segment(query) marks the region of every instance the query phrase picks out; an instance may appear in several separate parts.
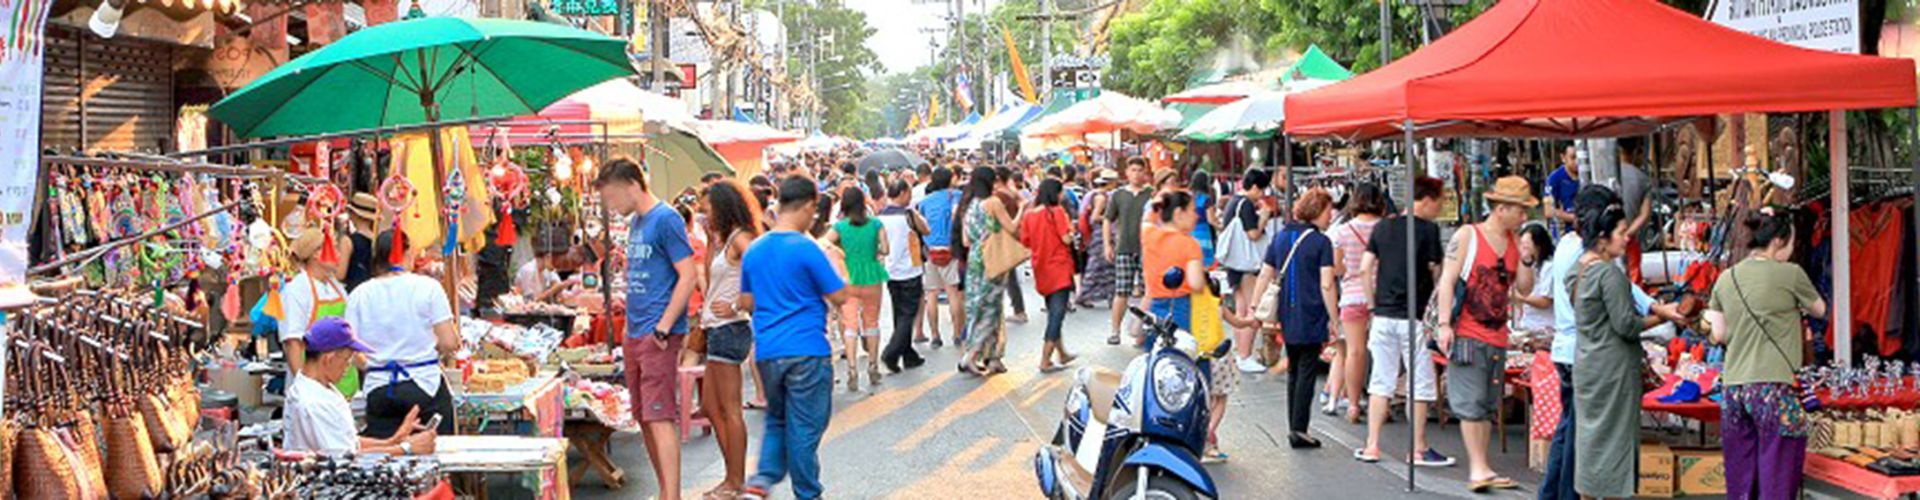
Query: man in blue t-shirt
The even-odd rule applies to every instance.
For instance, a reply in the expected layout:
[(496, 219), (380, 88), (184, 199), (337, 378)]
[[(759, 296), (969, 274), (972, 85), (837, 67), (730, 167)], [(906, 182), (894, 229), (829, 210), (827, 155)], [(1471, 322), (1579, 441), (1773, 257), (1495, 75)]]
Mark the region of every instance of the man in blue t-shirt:
[(1578, 167), (1577, 143), (1569, 143), (1562, 152), (1562, 166), (1550, 173), (1546, 181), (1546, 191), (1549, 203), (1546, 208), (1548, 218), (1556, 223), (1555, 228), (1571, 227), (1576, 221), (1573, 211), (1575, 197), (1580, 188)]
[(831, 417), (832, 348), (826, 336), (828, 307), (838, 307), (847, 300), (846, 284), (837, 274), (821, 247), (805, 233), (815, 219), (817, 194), (808, 180), (791, 176), (779, 185), (779, 214), (774, 230), (759, 238), (742, 257), (739, 308), (751, 311), (755, 334), (756, 366), (762, 379), (767, 402), (759, 468), (743, 492), (745, 498), (767, 498), (769, 489), (791, 474), (795, 498), (809, 499), (822, 497), (818, 449)]
[(685, 222), (674, 209), (650, 194), (647, 174), (631, 159), (619, 158), (605, 164), (593, 184), (600, 193), (605, 207), (612, 212), (631, 216), (629, 235), (626, 306), (628, 324), (623, 349), (625, 357), (625, 381), (642, 428), (656, 476), (662, 488), (662, 499), (678, 499), (680, 476), (680, 444), (676, 421), (678, 415), (677, 366), (688, 324), (686, 310), (695, 285), (696, 270)]
[(954, 187), (954, 171), (948, 167), (933, 170), (925, 197), (914, 208), (928, 224), (928, 232), (922, 236), (923, 247), (927, 253), (922, 277), (925, 294), (922, 310), (926, 312), (927, 330), (931, 335), (933, 347), (938, 348), (943, 345), (938, 321), (939, 301), (943, 292), (949, 299), (948, 311), (955, 344), (961, 334), (964, 314), (960, 291), (960, 263), (954, 254), (952, 236), (960, 194)]

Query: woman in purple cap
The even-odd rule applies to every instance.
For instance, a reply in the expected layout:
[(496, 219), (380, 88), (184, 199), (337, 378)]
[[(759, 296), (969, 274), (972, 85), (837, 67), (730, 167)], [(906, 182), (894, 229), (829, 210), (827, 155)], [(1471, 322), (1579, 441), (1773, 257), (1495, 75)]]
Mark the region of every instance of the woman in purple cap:
[(394, 434), (384, 439), (360, 437), (355, 432), (355, 422), (349, 402), (333, 387), (350, 366), (359, 364), (362, 353), (371, 353), (373, 349), (356, 337), (348, 323), (338, 318), (321, 318), (312, 325), (306, 335), (305, 370), (296, 374), (287, 389), (283, 449), (327, 453), (365, 452), (404, 455), (433, 453), (437, 433), (431, 428), (418, 428), (418, 408), (409, 413)]

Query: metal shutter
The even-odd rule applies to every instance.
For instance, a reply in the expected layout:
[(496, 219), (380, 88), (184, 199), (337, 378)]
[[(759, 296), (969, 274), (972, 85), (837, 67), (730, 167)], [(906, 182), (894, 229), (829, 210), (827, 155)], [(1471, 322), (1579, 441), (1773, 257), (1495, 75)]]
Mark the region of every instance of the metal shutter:
[(170, 141), (174, 124), (173, 48), (165, 44), (128, 38), (101, 39), (79, 29), (49, 24), (46, 68), (43, 91), (43, 146), (67, 150), (77, 148), (88, 150), (151, 151), (156, 152), (171, 148)]

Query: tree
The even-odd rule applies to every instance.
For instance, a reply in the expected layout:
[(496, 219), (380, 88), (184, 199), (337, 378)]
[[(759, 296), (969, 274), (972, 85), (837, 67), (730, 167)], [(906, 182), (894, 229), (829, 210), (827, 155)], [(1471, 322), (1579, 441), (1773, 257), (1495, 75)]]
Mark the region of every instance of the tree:
[(1274, 52), (1264, 44), (1271, 36), (1276, 20), (1254, 0), (1153, 0), (1143, 8), (1115, 19), (1110, 30), (1109, 54), (1112, 63), (1105, 77), (1106, 86), (1135, 96), (1156, 97), (1184, 89), (1216, 59), (1223, 47), (1232, 47), (1256, 59), (1265, 59)]
[(796, 2), (789, 0), (760, 0), (752, 3), (754, 8), (772, 10), (783, 9), (789, 55), (786, 67), (788, 77), (797, 81), (807, 82), (809, 67), (818, 84), (813, 91), (825, 108), (823, 119), (815, 125), (832, 134), (847, 135), (862, 127), (862, 112), (867, 95), (865, 83), (873, 75), (883, 71), (878, 58), (866, 45), (866, 41), (876, 33), (863, 12), (846, 7), (842, 0), (819, 0), (811, 2)]

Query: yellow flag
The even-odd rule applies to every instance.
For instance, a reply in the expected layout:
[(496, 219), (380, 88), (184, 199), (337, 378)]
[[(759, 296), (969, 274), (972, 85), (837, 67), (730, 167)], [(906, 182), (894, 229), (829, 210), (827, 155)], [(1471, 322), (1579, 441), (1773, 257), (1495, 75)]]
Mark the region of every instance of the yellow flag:
[(906, 130), (911, 131), (915, 131), (919, 129), (921, 124), (920, 121), (920, 114), (916, 112), (911, 115), (910, 120), (906, 126)]
[(1013, 74), (1013, 78), (1018, 84), (1028, 104), (1038, 104), (1037, 95), (1010, 32), (1004, 26), (1002, 30), (1003, 40), (1009, 52), (1009, 59)]
[(929, 96), (929, 109), (927, 118), (924, 124), (930, 127), (938, 123), (938, 118), (940, 111), (938, 96), (937, 92)]

